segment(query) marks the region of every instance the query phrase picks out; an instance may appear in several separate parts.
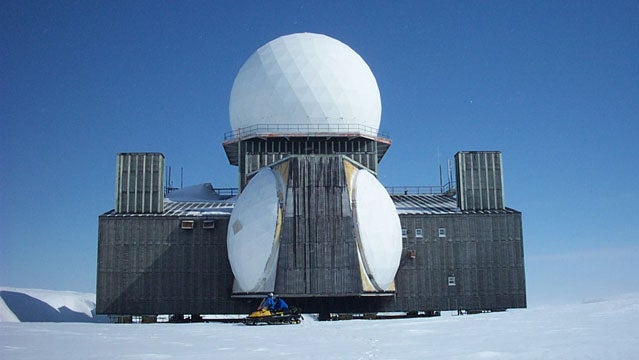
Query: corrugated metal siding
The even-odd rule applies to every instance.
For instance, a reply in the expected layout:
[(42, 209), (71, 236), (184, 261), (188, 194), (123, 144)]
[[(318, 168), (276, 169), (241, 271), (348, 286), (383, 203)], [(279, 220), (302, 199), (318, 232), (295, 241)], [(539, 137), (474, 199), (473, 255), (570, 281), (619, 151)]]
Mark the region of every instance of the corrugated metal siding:
[[(402, 226), (408, 230), (408, 235), (404, 240), (405, 255), (402, 260), (396, 279), (397, 289), (397, 307), (407, 310), (439, 309), (444, 310), (467, 309), (501, 309), (519, 307), (526, 307), (525, 280), (523, 252), (523, 244), (521, 236), (521, 217), (520, 213), (504, 214), (465, 214), (452, 215), (400, 215)], [(438, 228), (446, 228), (446, 237), (438, 237)], [(448, 276), (455, 276), (455, 286), (448, 286)], [(423, 237), (415, 237), (415, 229), (422, 229)], [(415, 251), (415, 258), (411, 258), (410, 250)]]
[(504, 209), (504, 197), (502, 163), (502, 157), (500, 152), (492, 151), (478, 151), (476, 152), (459, 152), (455, 155), (458, 201), (458, 206), (463, 210), (481, 210)]
[(244, 188), (250, 175), (265, 166), (275, 163), (290, 155), (345, 155), (376, 173), (378, 161), (377, 144), (375, 140), (356, 137), (358, 138), (340, 138), (336, 139), (322, 138), (293, 138), (289, 139), (279, 138), (258, 138), (242, 141), (238, 144), (240, 158), (238, 163), (241, 180), (240, 188)]
[(164, 158), (164, 155), (160, 153), (122, 153), (118, 155), (116, 171), (116, 190), (115, 211), (119, 213), (162, 213), (163, 209)]
[(230, 298), (233, 278), (226, 250), (226, 231), (229, 218), (215, 218), (215, 229), (204, 229), (198, 220), (193, 230), (180, 229), (180, 219), (176, 217), (130, 217), (100, 216), (99, 223), (97, 296), (96, 311), (101, 314), (165, 314), (234, 313), (245, 313), (254, 307), (249, 301)]
[(287, 199), (283, 224), (276, 282), (276, 292), (290, 296), (341, 296), (360, 293), (362, 288), (353, 231), (354, 227), (346, 184), (342, 156), (296, 156), (289, 159), (290, 169), (287, 190)]

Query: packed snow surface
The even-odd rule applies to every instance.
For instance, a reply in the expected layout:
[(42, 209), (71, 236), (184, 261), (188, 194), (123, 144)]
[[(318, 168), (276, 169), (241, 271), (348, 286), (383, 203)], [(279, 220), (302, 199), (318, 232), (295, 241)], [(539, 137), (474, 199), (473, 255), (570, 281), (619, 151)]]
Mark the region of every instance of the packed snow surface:
[(337, 40), (321, 34), (305, 33), (298, 33), (280, 37), (271, 41), (258, 49), (243, 65), (235, 79), (231, 92), (229, 109), (231, 126), (235, 130), (257, 125), (308, 125), (297, 130), (289, 126), (272, 129), (288, 133), (299, 131), (304, 132), (315, 130), (340, 133), (350, 130), (346, 125), (361, 125), (366, 128), (379, 129), (381, 114), (381, 102), (379, 90), (375, 79), (369, 67), (361, 57), (347, 45)]
[(232, 212), (227, 233), (227, 247), (230, 264), (238, 286), (243, 291), (250, 291), (256, 287), (264, 277), (267, 263), (273, 251), (278, 215), (278, 207), (279, 203), (276, 174), (268, 167), (259, 171), (250, 181), (239, 197)]
[(383, 290), (388, 290), (393, 281), (400, 263), (402, 248), (401, 225), (395, 206), (387, 191), (379, 181), (367, 170), (362, 169), (355, 173), (354, 202), (356, 208), (358, 231), (364, 259), (370, 272), (378, 285)]
[(639, 352), (639, 294), (631, 294), (607, 300), (580, 304), (512, 310), (505, 312), (458, 316), (445, 312), (441, 317), (389, 320), (360, 320), (329, 322), (318, 322), (309, 314), (300, 325), (262, 326), (247, 326), (239, 324), (206, 323), (194, 324), (99, 324), (77, 323), (0, 323), (0, 359), (262, 359), (266, 358), (291, 359), (559, 359), (636, 359)]

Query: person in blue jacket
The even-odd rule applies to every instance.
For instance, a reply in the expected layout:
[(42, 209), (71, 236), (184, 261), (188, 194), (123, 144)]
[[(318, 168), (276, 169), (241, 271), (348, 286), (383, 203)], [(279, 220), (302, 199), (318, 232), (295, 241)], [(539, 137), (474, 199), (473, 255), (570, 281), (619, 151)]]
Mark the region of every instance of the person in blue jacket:
[(277, 311), (281, 311), (285, 312), (289, 310), (289, 308), (287, 304), (281, 297), (277, 297), (275, 301), (275, 310)]
[(272, 292), (267, 295), (267, 296), (261, 303), (258, 309), (262, 309), (275, 310), (276, 304), (274, 296)]

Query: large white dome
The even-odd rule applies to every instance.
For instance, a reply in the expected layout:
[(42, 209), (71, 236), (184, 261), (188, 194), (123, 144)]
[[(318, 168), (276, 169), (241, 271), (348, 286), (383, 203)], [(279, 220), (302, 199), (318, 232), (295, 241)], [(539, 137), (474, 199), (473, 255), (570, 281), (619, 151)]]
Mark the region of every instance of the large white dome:
[(271, 133), (322, 132), (343, 133), (357, 131), (376, 132), (379, 127), (381, 114), (381, 103), (379, 90), (375, 79), (369, 67), (359, 55), (344, 43), (324, 35), (309, 33), (298, 33), (277, 38), (258, 49), (244, 64), (235, 79), (231, 93), (229, 110), (231, 127), (234, 131), (253, 126), (268, 127)]

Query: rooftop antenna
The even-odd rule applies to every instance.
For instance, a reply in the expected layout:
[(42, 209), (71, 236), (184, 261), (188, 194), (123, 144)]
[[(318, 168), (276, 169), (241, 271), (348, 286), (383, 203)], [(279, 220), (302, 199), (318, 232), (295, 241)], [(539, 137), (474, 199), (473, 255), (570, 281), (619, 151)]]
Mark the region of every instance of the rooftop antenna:
[(183, 167), (181, 167), (181, 183), (180, 188), (183, 188)]
[(442, 168), (440, 160), (440, 156), (439, 145), (437, 148), (437, 161), (439, 169), (440, 190), (442, 193), (443, 191), (443, 183), (442, 172)]
[(167, 165), (165, 171), (167, 175), (167, 176), (165, 179), (165, 194), (168, 194), (169, 192), (171, 172), (170, 166)]
[(165, 194), (168, 194), (174, 190), (177, 190), (178, 188), (173, 187), (172, 174), (172, 168), (171, 166), (167, 166), (167, 170), (168, 176), (166, 179), (165, 192)]

